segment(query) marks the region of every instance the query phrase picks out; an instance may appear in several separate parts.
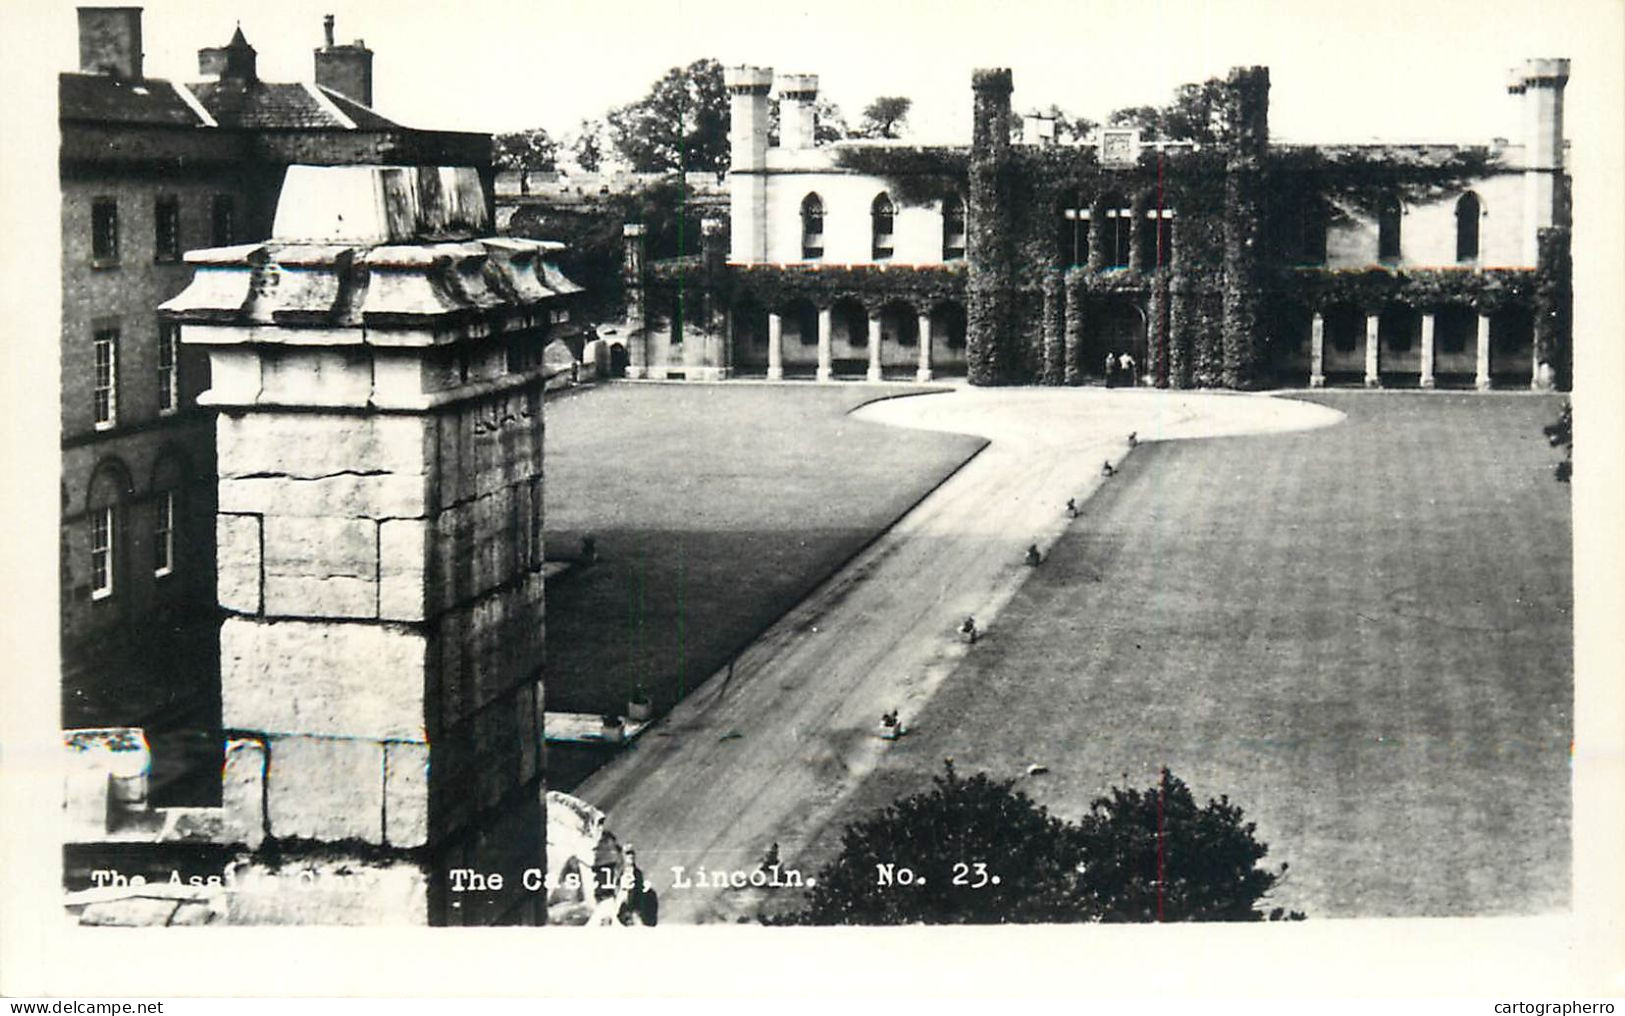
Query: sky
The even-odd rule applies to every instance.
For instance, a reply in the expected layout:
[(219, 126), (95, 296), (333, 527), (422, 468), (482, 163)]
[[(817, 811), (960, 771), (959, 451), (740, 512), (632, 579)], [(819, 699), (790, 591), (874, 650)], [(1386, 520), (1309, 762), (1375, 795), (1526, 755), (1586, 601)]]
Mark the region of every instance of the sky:
[[(249, 6), (182, 0), (153, 0), (145, 5), (144, 33), (148, 75), (194, 80), (198, 47), (224, 44), (239, 20), (266, 79), (309, 79), (312, 49), (322, 42), (322, 14), (335, 13), (340, 43), (360, 37), (375, 51), (374, 105), (383, 113), (414, 127), (500, 131), (540, 125), (556, 135), (642, 95), (666, 68), (705, 57), (820, 75), (823, 94), (839, 104), (852, 122), (875, 95), (898, 94), (914, 99), (911, 127), (922, 141), (965, 141), (969, 135), (971, 70), (982, 65), (1013, 68), (1016, 110), (1053, 104), (1098, 120), (1119, 106), (1164, 103), (1179, 84), (1223, 73), (1234, 64), (1267, 64), (1272, 70), (1272, 132), (1281, 139), (1485, 141), (1517, 132), (1516, 109), (1505, 92), (1506, 69), (1529, 56), (1570, 56), (1582, 48), (1588, 26), (1581, 15), (1553, 3), (1363, 0), (1357, 3), (1076, 0), (975, 4), (958, 0), (856, 0), (745, 2), (737, 0), (468, 2), (455, 4), (370, 0), (290, 0)], [(74, 69), (71, 4), (53, 0), (40, 8), (69, 27), (60, 36), (60, 68)], [(1589, 92), (1583, 66), (1576, 67), (1570, 102), (1613, 101)]]

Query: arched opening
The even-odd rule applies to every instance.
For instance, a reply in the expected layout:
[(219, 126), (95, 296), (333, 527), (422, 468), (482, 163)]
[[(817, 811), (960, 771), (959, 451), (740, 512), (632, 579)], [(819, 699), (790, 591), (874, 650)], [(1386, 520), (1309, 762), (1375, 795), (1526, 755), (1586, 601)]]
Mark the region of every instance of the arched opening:
[(753, 299), (745, 298), (732, 308), (731, 317), (733, 362), (735, 370), (743, 374), (760, 372), (765, 374), (768, 358), (769, 331), (767, 310)]
[(1482, 212), (1482, 205), (1478, 195), (1469, 191), (1459, 198), (1455, 206), (1456, 226), (1456, 261), (1461, 262), (1472, 262), (1479, 258), (1479, 222)]
[(1082, 352), (1085, 358), (1084, 364), (1103, 377), (1107, 376), (1105, 359), (1109, 355), (1115, 360), (1111, 376), (1115, 384), (1122, 386), (1129, 384), (1130, 379), (1123, 369), (1124, 354), (1131, 358), (1133, 378), (1136, 382), (1143, 378), (1147, 361), (1147, 320), (1144, 311), (1138, 304), (1122, 298), (1106, 299), (1085, 313), (1086, 348)]
[(823, 257), (824, 249), (824, 205), (820, 196), (816, 193), (809, 193), (802, 201), (800, 210), (802, 241), (802, 258), (806, 260), (815, 260)]
[(1435, 382), (1442, 387), (1449, 386), (1472, 387), (1476, 374), (1476, 361), (1477, 313), (1470, 307), (1454, 305), (1438, 308), (1435, 312)]
[(883, 306), (879, 315), (882, 369), (887, 372), (912, 377), (917, 366), (919, 333), (918, 313), (914, 306), (903, 300), (891, 300)]
[(1312, 313), (1307, 308), (1294, 302), (1277, 299), (1267, 305), (1263, 321), (1265, 343), (1268, 361), (1279, 383), (1285, 385), (1303, 386), (1308, 384), (1311, 366)]
[(621, 343), (613, 343), (610, 347), (610, 376), (614, 378), (624, 378), (629, 364), (629, 354), (625, 345)]
[(1515, 306), (1502, 309), (1492, 315), (1490, 323), (1490, 377), (1495, 387), (1527, 387), (1532, 376), (1533, 360), (1533, 315), (1527, 307)]
[(1103, 254), (1102, 267), (1108, 269), (1129, 267), (1132, 247), (1133, 221), (1133, 210), (1120, 194), (1110, 193), (1102, 199), (1102, 236)]
[(868, 359), (868, 318), (866, 308), (857, 300), (850, 298), (842, 298), (831, 307), (831, 357), (833, 370), (839, 374), (861, 374), (866, 371)]
[(1361, 383), (1364, 377), (1365, 361), (1364, 347), (1365, 339), (1365, 314), (1359, 307), (1348, 304), (1334, 304), (1323, 311), (1323, 362), (1322, 369), (1328, 384)]
[(1420, 316), (1414, 308), (1402, 305), (1392, 305), (1381, 310), (1378, 321), (1378, 338), (1381, 346), (1379, 360), (1382, 381), (1387, 388), (1419, 384), (1421, 368), (1420, 329), (1421, 325)]
[(888, 195), (883, 192), (876, 196), (871, 205), (871, 215), (872, 259), (878, 261), (890, 259), (894, 253), (895, 208)]
[(1088, 264), (1090, 236), (1091, 210), (1081, 194), (1063, 201), (1057, 217), (1057, 248), (1059, 264), (1064, 267), (1080, 266)]
[(1378, 260), (1386, 263), (1397, 262), (1401, 256), (1401, 233), (1402, 209), (1398, 198), (1393, 195), (1385, 195), (1378, 209)]
[(942, 256), (944, 261), (964, 259), (966, 253), (967, 243), (966, 209), (964, 199), (957, 194), (952, 194), (943, 200), (942, 215), (943, 223)]
[(816, 307), (809, 299), (797, 298), (781, 308), (782, 324), (782, 360), (786, 375), (799, 374), (811, 376), (815, 370), (817, 362), (818, 328), (818, 312)]
[(966, 369), (966, 312), (963, 304), (953, 301), (942, 301), (931, 308), (931, 328), (933, 372), (937, 377), (962, 375)]

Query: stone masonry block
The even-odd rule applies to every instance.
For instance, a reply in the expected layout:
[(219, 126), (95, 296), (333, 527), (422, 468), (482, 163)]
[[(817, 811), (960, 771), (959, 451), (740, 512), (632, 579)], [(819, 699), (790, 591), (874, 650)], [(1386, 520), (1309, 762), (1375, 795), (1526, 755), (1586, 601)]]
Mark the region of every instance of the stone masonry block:
[(223, 827), (228, 842), (241, 843), (252, 849), (257, 849), (263, 840), (265, 829), (265, 782), (267, 755), (265, 744), (257, 739), (231, 739), (227, 741), (222, 778)]
[(385, 745), (384, 824), (385, 841), (393, 846), (412, 847), (427, 844), (429, 833), (429, 803), (430, 747), (423, 742), (390, 742)]
[(246, 414), (220, 414), (216, 430), (219, 475), (224, 479), (264, 476), (284, 476), (309, 479), (349, 472), (422, 476), (430, 459), (433, 421), (409, 414), (382, 414), (363, 416), (351, 413), (292, 412), (257, 412)]
[(216, 516), (218, 591), (218, 603), (225, 609), (248, 614), (258, 614), (262, 608), (261, 517), (256, 515), (232, 515), (223, 513)]
[(515, 689), (475, 715), (474, 722), (479, 803), (482, 808), (494, 808), (508, 791), (520, 783), (520, 732), (518, 704), (519, 690)]
[(218, 487), (219, 511), (235, 513), (252, 513), (306, 518), (356, 516), (375, 519), (423, 517), (428, 508), (428, 488), (423, 475), (392, 474), (362, 475), (340, 473), (317, 479), (294, 479), (283, 476), (221, 477)]
[(384, 841), (384, 744), (367, 738), (278, 736), (269, 739), (267, 808), (270, 832), (278, 838), (297, 837), (329, 841), (354, 838), (377, 844)]
[(311, 617), (377, 617), (378, 524), (369, 519), (341, 518), (292, 518), (272, 516), (264, 521), (265, 613), (272, 615)]
[(382, 739), (422, 740), (425, 720), (424, 707), (428, 645), (423, 633), (403, 627), (338, 621), (274, 621), (232, 617), (221, 628), (223, 723), (227, 729)]
[(430, 609), (430, 592), (426, 587), (428, 522), (418, 519), (390, 519), (378, 523), (378, 613), (385, 620), (420, 621), (426, 618)]

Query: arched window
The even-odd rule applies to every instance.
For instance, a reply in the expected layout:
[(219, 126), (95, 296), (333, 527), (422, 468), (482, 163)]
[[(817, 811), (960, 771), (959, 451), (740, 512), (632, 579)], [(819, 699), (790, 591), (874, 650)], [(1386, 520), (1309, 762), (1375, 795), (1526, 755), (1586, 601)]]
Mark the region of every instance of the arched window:
[(943, 260), (947, 261), (964, 258), (966, 251), (966, 218), (965, 203), (959, 195), (953, 194), (943, 200)]
[(877, 261), (892, 258), (894, 251), (893, 239), (895, 212), (893, 204), (888, 195), (883, 192), (874, 199), (871, 208), (872, 230), (872, 259)]
[(116, 460), (105, 460), (96, 467), (90, 483), (87, 498), (87, 517), (89, 533), (88, 594), (92, 600), (101, 600), (113, 596), (121, 580), (120, 562), (123, 551), (124, 508), (133, 493), (131, 478), (123, 463)]
[(815, 193), (809, 193), (801, 202), (802, 252), (803, 259), (817, 259), (822, 257), (824, 252), (824, 207), (821, 198)]
[(1456, 258), (1459, 263), (1476, 260), (1479, 256), (1479, 221), (1482, 211), (1480, 199), (1474, 192), (1467, 192), (1461, 196), (1456, 204)]
[(1390, 195), (1385, 197), (1378, 211), (1378, 259), (1386, 263), (1400, 260), (1401, 244), (1401, 228), (1402, 210), (1397, 197)]

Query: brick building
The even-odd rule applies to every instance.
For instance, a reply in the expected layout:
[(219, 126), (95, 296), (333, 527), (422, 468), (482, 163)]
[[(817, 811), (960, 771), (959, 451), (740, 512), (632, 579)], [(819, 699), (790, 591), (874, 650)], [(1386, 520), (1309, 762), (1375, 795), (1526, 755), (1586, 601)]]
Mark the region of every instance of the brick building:
[(61, 387), (61, 636), (65, 725), (123, 724), (215, 726), (218, 722), (214, 426), (195, 401), (209, 385), (207, 358), (180, 346), (176, 325), (161, 323), (155, 309), (187, 286), (193, 270), (181, 257), (187, 250), (247, 243), (267, 238), (285, 172), (291, 164), (423, 164), (475, 168), (489, 194), (491, 147), (489, 135), (407, 129), (370, 110), (372, 54), (363, 44), (334, 45), (331, 17), (309, 82), (275, 83), (258, 79), (255, 51), (238, 29), (226, 45), (199, 50), (199, 83), (151, 79), (142, 72), (141, 8), (79, 8), (80, 68), (60, 76), (62, 272)]
[[(731, 106), (730, 222), (709, 227), (704, 255), (675, 261), (649, 261), (637, 226), (627, 227), (630, 375), (653, 377), (931, 377), (962, 372), (975, 384), (1075, 384), (1103, 375), (1106, 356), (1132, 355), (1140, 383), (1174, 387), (1354, 384), (1369, 386), (1567, 387), (1569, 372), (1569, 212), (1562, 109), (1569, 61), (1539, 58), (1513, 70), (1507, 86), (1523, 107), (1517, 133), (1482, 145), (1410, 144), (1292, 145), (1270, 139), (1268, 68), (1239, 68), (1217, 83), (1207, 136), (1184, 140), (1143, 139), (1135, 129), (1101, 128), (1085, 141), (1059, 142), (1044, 119), (1014, 120), (1010, 71), (982, 70), (973, 75), (973, 136), (969, 145), (925, 147), (893, 142), (813, 143), (817, 78), (746, 66), (727, 69)], [(781, 102), (781, 140), (770, 144), (769, 103), (775, 89)]]

